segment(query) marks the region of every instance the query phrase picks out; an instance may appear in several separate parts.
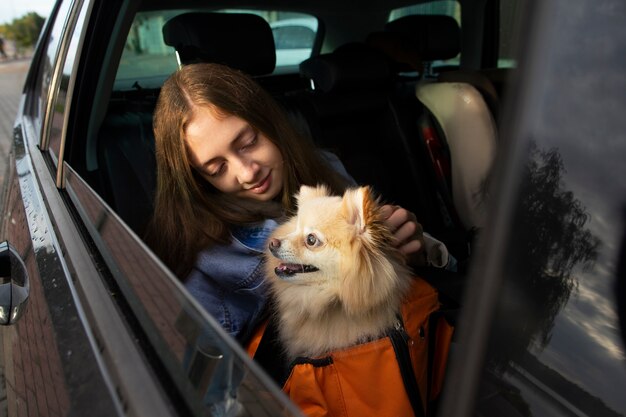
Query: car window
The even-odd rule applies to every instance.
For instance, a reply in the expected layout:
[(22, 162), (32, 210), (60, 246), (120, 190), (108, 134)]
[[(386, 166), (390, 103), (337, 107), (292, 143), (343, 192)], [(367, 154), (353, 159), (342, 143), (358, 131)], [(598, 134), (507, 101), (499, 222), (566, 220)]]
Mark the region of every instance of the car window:
[[(270, 23), (274, 38), (276, 50), (276, 64), (277, 68), (299, 65), (298, 64), (311, 56), (314, 43), (316, 39), (318, 24), (317, 19), (310, 17), (296, 17), (278, 18)], [(295, 14), (299, 16), (305, 16), (307, 15)]]
[[(165, 78), (178, 68), (175, 49), (164, 43), (162, 35), (162, 27), (168, 20), (177, 15), (193, 10), (177, 10), (139, 12), (134, 19), (127, 37), (115, 80), (115, 90), (127, 90), (135, 88), (156, 87), (160, 86)], [(224, 9), (219, 12), (251, 13), (263, 17), (271, 26), (275, 41), (276, 49), (276, 72), (295, 66), (304, 60), (311, 56), (316, 37), (318, 25), (317, 19), (310, 15), (295, 12), (230, 9)]]
[[(36, 90), (38, 93), (38, 99), (34, 106), (32, 116), (45, 118), (47, 114), (48, 98), (51, 91), (54, 75), (56, 59), (60, 46), (60, 42), (72, 2), (71, 0), (64, 0), (61, 4), (58, 10), (50, 35), (47, 39), (48, 43), (45, 48), (45, 52), (42, 58), (39, 71), (40, 75), (37, 82)], [(51, 121), (47, 118), (43, 124), (37, 124), (37, 126), (44, 126)], [(40, 139), (43, 132), (40, 130), (38, 133)]]
[(272, 29), (277, 50), (290, 49), (310, 49), (315, 37), (315, 30), (305, 26), (300, 26), (294, 23), (288, 22), (288, 24), (277, 26), (279, 25), (274, 25)]
[(62, 157), (62, 142), (67, 126), (67, 117), (70, 110), (73, 87), (75, 79), (72, 75), (80, 57), (80, 52), (79, 45), (81, 40), (82, 30), (84, 24), (87, 7), (83, 7), (77, 20), (77, 24), (72, 33), (69, 45), (65, 51), (64, 63), (61, 72), (56, 95), (53, 99), (51, 122), (48, 131), (48, 138), (43, 138), (43, 141), (48, 143), (48, 149), (53, 160), (56, 164)]
[[(85, 156), (89, 154), (89, 146), (81, 134), (68, 135), (67, 154), (63, 164), (64, 190), (88, 241), (93, 248), (93, 255), (102, 267), (103, 278), (125, 315), (154, 371), (168, 388), (170, 396), (186, 410), (186, 415), (267, 415), (298, 415), (298, 411), (286, 398), (279, 388), (262, 373), (238, 344), (187, 292), (180, 281), (154, 256), (141, 239), (141, 226), (149, 217), (152, 210), (150, 196), (155, 178), (152, 120), (153, 97), (151, 91), (137, 89), (142, 96), (131, 104), (126, 91), (120, 96), (111, 94), (103, 119), (91, 116), (99, 112), (97, 105), (83, 107), (79, 117), (93, 123), (97, 132), (95, 169), (85, 169)], [(160, 85), (159, 78), (176, 69), (176, 58), (165, 49), (160, 49), (160, 27), (169, 17), (184, 11), (178, 10), (171, 13), (156, 12), (142, 13), (134, 19), (129, 36), (121, 25), (103, 26), (112, 32), (103, 35), (101, 30), (87, 31), (80, 68), (88, 71), (93, 68), (104, 69), (97, 80), (86, 81), (87, 76), (79, 77), (78, 82), (84, 82), (69, 99), (73, 105), (88, 98), (97, 103), (99, 89), (111, 89), (111, 73), (123, 74), (139, 84), (152, 77)], [(120, 67), (103, 63), (104, 50), (118, 51), (124, 41), (126, 46)], [(61, 119), (68, 104), (59, 94), (59, 112), (54, 116)], [(95, 38), (110, 43), (89, 49)], [(119, 15), (118, 21), (131, 21), (127, 16)], [(77, 52), (70, 47), (69, 55)], [(64, 65), (69, 69), (71, 59)]]
[(189, 10), (167, 10), (169, 11), (141, 12), (137, 13), (129, 30), (115, 79), (115, 90), (128, 90), (134, 88), (149, 87), (153, 84), (160, 85), (164, 79), (177, 69), (177, 63), (175, 49), (164, 43), (161, 30), (165, 22), (176, 15), (184, 13)]
[[(442, 0), (422, 3), (414, 5), (394, 9), (389, 13), (388, 21), (393, 21), (405, 16), (416, 15), (444, 15), (453, 17), (461, 29), (461, 6), (457, 1), (449, 0)], [(433, 68), (445, 66), (453, 66), (458, 67), (460, 63), (460, 53), (456, 57), (445, 60), (437, 60), (432, 63)]]
[(500, 68), (515, 68), (517, 64), (514, 54), (517, 49), (515, 34), (519, 33), (516, 27), (519, 23), (523, 8), (523, 2), (516, 0), (500, 0), (500, 6), (498, 58), (497, 66)]

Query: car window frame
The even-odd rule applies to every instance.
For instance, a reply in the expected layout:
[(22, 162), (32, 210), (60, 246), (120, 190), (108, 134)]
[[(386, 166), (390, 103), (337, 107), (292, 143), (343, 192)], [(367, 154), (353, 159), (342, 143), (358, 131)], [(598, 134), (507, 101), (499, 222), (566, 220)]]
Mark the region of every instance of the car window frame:
[[(68, 47), (67, 42), (67, 38), (73, 30), (80, 8), (75, 6), (82, 4), (82, 0), (63, 0), (57, 13), (63, 12), (62, 5), (69, 4), (68, 9), (69, 13), (64, 19), (59, 41), (53, 57), (54, 60), (50, 83), (48, 87), (44, 102), (42, 106), (44, 112), (42, 122), (40, 134), (39, 145), (42, 150), (48, 149), (48, 140), (50, 132), (52, 120), (51, 116), (53, 107), (60, 84), (64, 59), (59, 61), (58, 56), (66, 56)], [(53, 25), (50, 32), (54, 31), (59, 18), (64, 18), (58, 14)], [(42, 53), (46, 54), (47, 48)]]
[[(41, 140), (40, 149), (47, 153), (52, 163), (56, 168), (56, 186), (60, 189), (64, 188), (63, 162), (69, 127), (70, 116), (72, 112), (72, 105), (78, 70), (88, 26), (87, 17), (91, 15), (93, 8), (94, 2), (87, 0), (74, 0), (72, 10), (68, 18), (62, 40), (63, 45), (58, 52), (57, 59), (59, 69), (55, 86), (56, 88), (50, 98), (48, 107), (52, 111), (47, 128)], [(51, 146), (51, 137), (52, 123), (57, 114), (54, 109), (63, 104), (62, 121), (62, 128), (60, 133), (59, 148), (54, 150)], [(68, 60), (72, 59), (69, 71), (69, 78), (65, 87), (62, 82)], [(60, 93), (64, 88), (64, 102), (59, 101)], [(75, 41), (76, 51), (71, 51)]]
[[(46, 300), (31, 300), (45, 303), (32, 305), (26, 314), (36, 315), (37, 319), (55, 327), (56, 345), (45, 346), (45, 349), (63, 349), (63, 368), (67, 367), (65, 386), (59, 386), (59, 393), (68, 388), (73, 402), (67, 405), (79, 414), (92, 406), (94, 414), (122, 415), (122, 410), (138, 410), (138, 415), (172, 416), (171, 408), (157, 392), (152, 375), (142, 365), (146, 359), (139, 356), (135, 341), (111, 299), (111, 293), (104, 288), (98, 276), (98, 270), (80, 232), (80, 225), (71, 214), (63, 191), (57, 188), (47, 152), (40, 148), (40, 136), (36, 125), (44, 120), (32, 114), (32, 103), (40, 98), (41, 91), (38, 87), (38, 77), (42, 76), (40, 69), (41, 54), (45, 54), (50, 30), (46, 29), (40, 37), (35, 58), (24, 87), (24, 106), (18, 114), (14, 132), (12, 157), (18, 178), (21, 211), (25, 211), (27, 224), (21, 225), (27, 235), (12, 235), (12, 239), (27, 239), (34, 250), (29, 262), (37, 262), (36, 271), (31, 271), (31, 278), (44, 283)], [(37, 410), (37, 405), (29, 402), (43, 398), (38, 391), (36, 396), (28, 395), (28, 401), (23, 402), (23, 410)], [(26, 352), (35, 347), (29, 345), (27, 334), (15, 334), (14, 343), (24, 339)], [(71, 6), (88, 3), (95, 4), (98, 0), (80, 0)], [(24, 378), (23, 369), (16, 369), (15, 376)], [(89, 375), (89, 381), (80, 382), (83, 375)], [(55, 6), (54, 14), (64, 9)], [(117, 379), (120, 374), (126, 374), (126, 378)], [(112, 369), (111, 363), (115, 363), (119, 368)], [(92, 390), (98, 384), (98, 391)], [(52, 21), (45, 28), (50, 28)]]
[[(130, 294), (131, 280), (126, 276), (106, 240), (100, 235), (100, 229), (108, 224), (117, 227), (142, 255), (150, 259), (150, 264), (159, 271), (160, 278), (174, 289), (174, 296), (183, 298), (186, 306), (200, 324), (212, 327), (237, 360), (247, 371), (247, 385), (258, 383), (274, 402), (292, 415), (300, 415), (299, 411), (269, 377), (221, 327), (198, 303), (188, 292), (170, 270), (161, 263), (140, 238), (104, 201), (99, 195), (72, 166), (72, 161), (64, 158), (62, 162), (62, 186), (60, 191), (65, 198), (68, 209), (73, 212), (74, 222), (81, 231), (84, 241), (91, 252), (91, 258), (99, 267), (101, 278), (116, 296), (130, 326), (135, 329), (137, 339), (145, 354), (150, 358), (150, 366), (164, 386), (176, 386), (177, 392), (167, 393), (179, 404), (186, 403), (190, 410), (202, 414), (198, 402), (185, 396), (185, 381), (176, 372), (172, 372), (172, 361), (168, 360), (167, 344), (157, 339), (162, 336), (161, 332), (155, 335), (151, 331), (155, 329), (147, 321), (143, 302), (129, 308), (129, 302), (137, 301), (137, 297)], [(83, 141), (96, 137), (97, 133), (89, 130), (97, 126), (101, 118), (108, 86), (112, 89), (114, 74), (106, 69), (116, 66), (119, 56), (115, 53), (121, 51), (118, 38), (126, 38), (114, 34), (109, 42), (100, 74), (74, 74), (78, 79), (75, 94), (70, 95), (73, 101), (84, 103), (86, 98), (91, 103), (89, 115), (82, 115), (81, 119), (90, 120), (83, 124), (76, 120), (76, 112), (70, 111), (69, 132), (63, 139)], [(87, 41), (92, 50), (82, 51), (85, 56), (74, 63), (82, 69), (97, 60), (102, 61), (102, 51)], [(123, 32), (126, 24), (131, 25), (127, 17), (134, 12), (132, 4), (111, 23), (111, 30)], [(90, 218), (88, 213), (95, 205), (104, 217)], [(96, 0), (90, 0), (94, 9), (90, 14), (97, 15), (102, 7)], [(98, 31), (94, 24), (85, 24), (91, 36), (96, 37)], [(84, 86), (85, 77), (97, 80), (96, 86)], [(81, 151), (88, 155), (89, 143), (80, 145)], [(84, 108), (83, 104), (75, 104), (74, 108)], [(85, 202), (85, 196), (92, 201)], [(259, 395), (259, 400), (263, 400), (263, 395)]]

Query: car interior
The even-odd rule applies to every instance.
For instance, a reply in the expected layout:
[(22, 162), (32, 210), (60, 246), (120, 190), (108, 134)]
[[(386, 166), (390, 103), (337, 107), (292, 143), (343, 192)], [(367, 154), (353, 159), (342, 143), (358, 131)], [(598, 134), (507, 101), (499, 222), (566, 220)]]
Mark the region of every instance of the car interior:
[[(356, 183), (372, 186), (384, 202), (399, 205), (414, 213), (426, 232), (443, 242), (457, 261), (458, 273), (430, 266), (416, 272), (438, 289), (446, 317), (455, 324), (462, 298), (466, 273), (476, 250), (474, 242), (486, 220), (487, 190), (499, 142), (498, 124), (516, 66), (512, 36), (517, 22), (517, 0), (403, 0), (346, 2), (339, 0), (266, 1), (221, 0), (113, 0), (105, 2), (85, 2), (76, 28), (66, 48), (68, 58), (63, 71), (59, 89), (71, 97), (69, 113), (63, 113), (65, 96), (48, 102), (49, 109), (58, 108), (56, 118), (41, 121), (42, 126), (57, 129), (58, 142), (48, 145), (50, 169), (56, 165), (56, 183), (72, 214), (83, 221), (76, 224), (107, 290), (153, 371), (175, 405), (203, 416), (213, 374), (227, 377), (235, 385), (238, 370), (256, 366), (241, 349), (187, 291), (179, 280), (155, 257), (142, 240), (152, 212), (157, 175), (152, 121), (162, 83), (180, 66), (198, 62), (212, 62), (227, 65), (249, 74), (278, 101), (304, 140), (336, 154)], [(257, 382), (255, 374), (241, 390), (247, 402), (265, 398), (256, 388), (273, 382), (259, 369)], [(84, 298), (96, 306), (101, 294), (94, 293)], [(213, 342), (220, 357), (204, 349)], [(92, 277), (76, 275), (83, 285)], [(61, 19), (56, 27), (73, 27)], [(70, 10), (71, 1), (60, 5)]]
[[(410, 209), (427, 232), (443, 241), (458, 261), (462, 272), (470, 258), (474, 237), (484, 223), (488, 181), (497, 146), (499, 112), (514, 61), (499, 56), (494, 38), (500, 29), (487, 18), (510, 1), (435, 1), (424, 3), (404, 1), (358, 3), (358, 13), (352, 3), (324, 1), (291, 3), (271, 0), (258, 5), (227, 3), (228, 10), (213, 2), (126, 2), (130, 6), (107, 28), (92, 29), (110, 31), (111, 37), (100, 41), (103, 52), (102, 73), (93, 75), (94, 90), (91, 118), (86, 123), (87, 141), (70, 145), (69, 158), (75, 169), (140, 238), (150, 216), (156, 180), (152, 115), (161, 84), (178, 66), (196, 62), (217, 62), (248, 72), (281, 104), (305, 140), (313, 140), (319, 147), (335, 153), (358, 184), (369, 184), (388, 202)], [(298, 53), (304, 53), (300, 65), (282, 64), (271, 22), (314, 22), (317, 32)]]
[[(612, 132), (624, 131), (624, 97), (616, 86), (623, 85), (624, 9), (618, 0), (605, 3), (525, 2), (515, 0), (116, 0), (56, 0), (31, 57), (6, 65), (27, 71), (8, 145), (3, 217), (5, 267), (3, 352), (6, 406), (11, 414), (142, 415), (302, 415), (314, 404), (316, 415), (334, 411), (332, 401), (347, 414), (410, 414), (431, 416), (626, 415), (623, 387), (625, 293), (624, 210), (623, 140)], [(186, 280), (181, 271), (205, 240), (168, 239), (162, 260), (150, 248), (145, 229), (152, 215), (157, 182), (153, 117), (165, 80), (180, 67), (198, 62), (222, 63), (248, 74), (281, 105), (306, 149), (312, 143), (336, 156), (358, 184), (372, 186), (383, 202), (410, 209), (426, 232), (443, 242), (454, 259), (414, 269), (411, 292), (378, 338), (364, 337), (358, 324), (342, 326), (340, 335), (360, 334), (356, 346), (294, 358), (276, 317), (295, 318), (272, 306), (282, 305), (283, 297), (263, 294), (268, 273), (301, 283), (294, 275), (318, 269), (285, 259), (275, 268), (249, 252), (249, 243), (277, 251), (282, 241), (265, 241), (265, 228), (233, 230), (233, 246), (207, 248), (193, 266), (198, 274)], [(340, 297), (312, 303), (332, 329), (332, 315), (340, 308), (358, 320), (376, 322), (373, 314), (355, 316), (342, 294), (367, 305), (368, 294), (342, 289)], [(314, 346), (320, 329), (297, 320), (300, 344)], [(270, 175), (250, 191), (263, 194), (277, 185)], [(286, 297), (302, 312), (309, 294)], [(254, 315), (242, 328), (232, 326), (243, 310)], [(248, 128), (230, 145), (248, 146)], [(303, 243), (318, 249), (318, 237), (307, 232)], [(307, 367), (294, 385), (284, 379)], [(380, 298), (389, 307), (400, 294)], [(367, 280), (379, 297), (378, 279)], [(233, 272), (233, 265), (250, 272), (245, 276)], [(365, 353), (358, 363), (351, 360), (356, 351)]]

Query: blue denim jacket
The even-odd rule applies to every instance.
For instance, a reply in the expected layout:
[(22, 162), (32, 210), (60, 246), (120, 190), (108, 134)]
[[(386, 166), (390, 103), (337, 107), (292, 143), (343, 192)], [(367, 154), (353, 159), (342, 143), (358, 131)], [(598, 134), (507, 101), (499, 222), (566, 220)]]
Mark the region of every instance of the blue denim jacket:
[(262, 223), (248, 228), (239, 228), (232, 231), (232, 241), (230, 245), (216, 245), (202, 251), (199, 255), (192, 271), (185, 282), (185, 286), (200, 303), (223, 327), (228, 333), (242, 341), (246, 340), (262, 316), (266, 299), (266, 284), (264, 284), (264, 275), (262, 255), (266, 240), (278, 224), (269, 218)]

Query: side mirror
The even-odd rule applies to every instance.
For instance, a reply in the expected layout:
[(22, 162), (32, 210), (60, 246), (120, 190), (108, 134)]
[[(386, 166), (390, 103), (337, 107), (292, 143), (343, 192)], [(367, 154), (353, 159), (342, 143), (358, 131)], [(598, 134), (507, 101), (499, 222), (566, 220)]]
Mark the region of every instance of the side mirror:
[(27, 271), (25, 265), (17, 251), (6, 240), (0, 244), (0, 325), (10, 325), (15, 323), (21, 316), (26, 306), (29, 294), (29, 280)]

